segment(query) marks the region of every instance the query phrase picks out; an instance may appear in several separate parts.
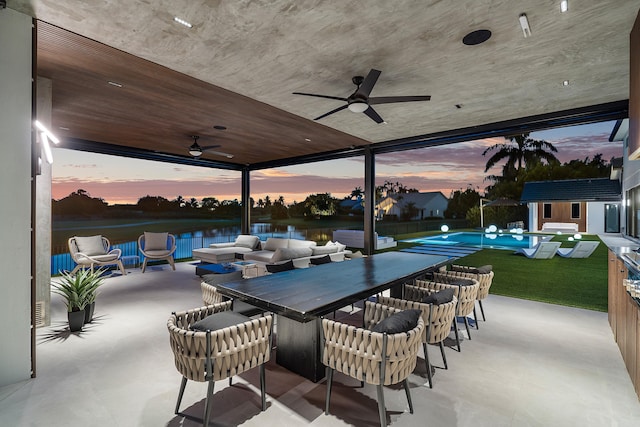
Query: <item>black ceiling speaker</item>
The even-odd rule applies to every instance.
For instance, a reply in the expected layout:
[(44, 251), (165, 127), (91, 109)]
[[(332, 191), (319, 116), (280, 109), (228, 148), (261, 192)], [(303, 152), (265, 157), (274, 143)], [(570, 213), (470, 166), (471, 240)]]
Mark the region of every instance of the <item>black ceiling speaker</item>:
[(375, 105), (393, 103), (405, 102), (426, 101), (430, 100), (431, 96), (407, 96), (385, 97), (369, 97), (370, 94), (381, 72), (372, 68), (366, 77), (360, 76), (353, 76), (352, 81), (357, 87), (356, 91), (351, 94), (348, 98), (307, 93), (293, 92), (293, 94), (300, 95), (317, 97), (342, 101), (347, 103), (314, 119), (318, 120), (325, 117), (347, 108), (353, 112), (363, 112), (369, 117), (377, 123), (383, 123), (384, 121), (376, 111), (370, 106)]

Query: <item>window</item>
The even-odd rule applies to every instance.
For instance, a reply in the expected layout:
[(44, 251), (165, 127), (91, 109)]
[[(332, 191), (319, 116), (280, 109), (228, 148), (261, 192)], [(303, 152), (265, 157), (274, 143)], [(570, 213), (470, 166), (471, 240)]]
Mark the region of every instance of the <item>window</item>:
[(572, 203), (571, 206), (571, 218), (574, 219), (580, 218), (580, 203)]
[(549, 203), (544, 203), (543, 206), (543, 218), (547, 219), (551, 218), (552, 213), (551, 212), (551, 206), (553, 206)]

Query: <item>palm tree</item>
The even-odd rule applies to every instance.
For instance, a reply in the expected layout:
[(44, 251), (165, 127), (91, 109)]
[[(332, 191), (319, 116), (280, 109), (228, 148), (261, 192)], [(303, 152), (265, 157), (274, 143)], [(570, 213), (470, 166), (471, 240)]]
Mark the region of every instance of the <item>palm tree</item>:
[(491, 152), (495, 152), (487, 161), (485, 171), (486, 172), (502, 160), (507, 159), (507, 161), (503, 168), (503, 177), (512, 172), (516, 172), (521, 170), (524, 164), (534, 163), (543, 160), (550, 163), (558, 160), (553, 153), (558, 151), (551, 143), (540, 140), (534, 140), (529, 137), (529, 133), (508, 137), (509, 143), (496, 144), (485, 149), (482, 155), (484, 156)]

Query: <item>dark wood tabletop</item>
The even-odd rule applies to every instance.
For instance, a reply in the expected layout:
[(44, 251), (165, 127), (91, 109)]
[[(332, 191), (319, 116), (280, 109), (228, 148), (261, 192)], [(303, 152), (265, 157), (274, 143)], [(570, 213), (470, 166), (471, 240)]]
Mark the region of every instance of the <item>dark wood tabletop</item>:
[(424, 273), (447, 263), (451, 259), (446, 256), (415, 254), (393, 251), (367, 257), (319, 265), (304, 269), (297, 269), (249, 279), (224, 283), (215, 285), (221, 294), (239, 299), (263, 309), (302, 322), (306, 322), (345, 306), (412, 279)]

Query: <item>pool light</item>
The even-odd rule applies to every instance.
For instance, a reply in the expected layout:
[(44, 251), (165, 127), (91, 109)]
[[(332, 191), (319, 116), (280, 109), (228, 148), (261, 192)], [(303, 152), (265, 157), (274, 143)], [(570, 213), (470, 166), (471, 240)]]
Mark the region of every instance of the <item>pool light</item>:
[(575, 233), (577, 234), (574, 234), (573, 238), (577, 240), (578, 240), (582, 239), (582, 235), (579, 233)]
[(440, 229), (441, 229), (441, 231), (446, 233), (447, 231), (448, 233), (449, 229), (448, 225), (444, 224), (445, 225), (442, 225)]
[(497, 231), (497, 227), (494, 225), (490, 225), (488, 229), (491, 233), (495, 233)]

